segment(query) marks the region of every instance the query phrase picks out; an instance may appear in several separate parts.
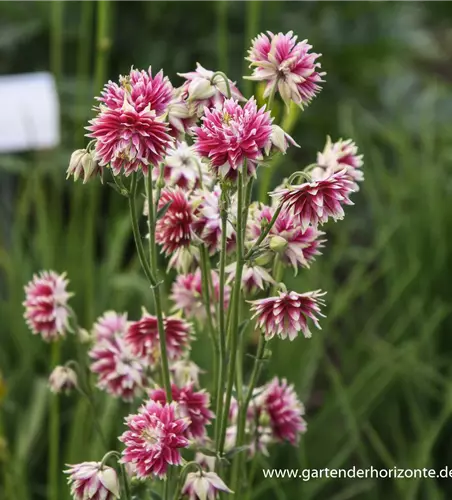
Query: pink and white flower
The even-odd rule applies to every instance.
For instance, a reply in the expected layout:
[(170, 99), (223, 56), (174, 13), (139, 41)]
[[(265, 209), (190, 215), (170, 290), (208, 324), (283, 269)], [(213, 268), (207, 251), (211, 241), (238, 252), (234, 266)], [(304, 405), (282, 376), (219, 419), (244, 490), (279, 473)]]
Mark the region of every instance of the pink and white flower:
[[(189, 419), (190, 423), (185, 431), (188, 438), (201, 439), (206, 436), (206, 425), (210, 424), (215, 415), (209, 408), (210, 404), (210, 396), (205, 390), (193, 391), (194, 384), (190, 383), (182, 387), (172, 384), (172, 397), (174, 401), (178, 403), (178, 414)], [(164, 389), (158, 388), (149, 392), (149, 396), (152, 401), (161, 403), (162, 405), (166, 403), (166, 395)]]
[[(201, 270), (198, 268), (195, 272), (184, 275), (178, 275), (172, 286), (170, 299), (174, 302), (174, 310), (182, 310), (185, 316), (189, 318), (195, 318), (201, 320), (205, 319), (206, 313), (202, 295), (202, 279)], [(212, 314), (215, 310), (215, 306), (219, 300), (220, 291), (219, 276), (213, 269), (210, 274), (214, 292), (211, 298)], [(224, 289), (224, 300), (225, 298), (224, 308), (228, 307), (230, 295), (230, 287), (226, 285)]]
[(299, 400), (295, 392), (293, 385), (289, 385), (285, 379), (280, 381), (276, 376), (267, 386), (261, 398), (263, 401), (263, 409), (269, 416), (271, 428), (276, 439), (282, 441), (288, 441), (294, 445), (298, 442), (299, 436), (307, 430), (307, 425), (303, 417), (305, 410), (303, 405)]
[[(255, 294), (259, 289), (264, 290), (269, 284), (275, 284), (274, 280), (266, 269), (261, 266), (250, 264), (245, 264), (243, 267), (241, 282), (245, 292), (250, 295)], [(228, 275), (227, 282), (230, 283), (235, 280), (236, 272), (236, 263), (234, 262), (227, 266), (225, 270)]]
[(168, 133), (169, 129), (165, 116), (173, 93), (173, 89), (168, 79), (160, 72), (153, 78), (150, 67), (148, 72), (132, 69), (129, 75), (125, 77), (120, 76), (120, 85), (110, 81), (104, 88), (98, 100), (101, 104), (95, 109), (98, 113), (86, 129), (90, 132), (87, 136), (96, 140), (95, 149), (95, 159), (101, 167), (110, 164), (114, 176), (123, 173), (127, 176), (134, 172), (141, 170), (147, 175), (149, 167), (156, 165), (161, 161), (168, 146), (173, 140)]
[(320, 84), (325, 73), (319, 72), (321, 64), (316, 61), (320, 54), (311, 53), (312, 46), (308, 44), (306, 40), (298, 42), (292, 31), (286, 34), (280, 33), (274, 34), (268, 30), (267, 34), (262, 33), (253, 40), (247, 59), (251, 63), (249, 67), (254, 67), (252, 76), (246, 78), (251, 80), (267, 82), (263, 97), (267, 99), (276, 88), (287, 107), (291, 101), (301, 107), (307, 105), (320, 90)]
[[(223, 77), (218, 74), (212, 82), (212, 79), (215, 72), (204, 68), (198, 63), (195, 71), (178, 74), (186, 80), (182, 87), (182, 94), (189, 103), (194, 106), (194, 112), (199, 118), (203, 113), (205, 108), (209, 108), (221, 106), (227, 98), (228, 94), (226, 84)], [(244, 98), (233, 82), (229, 80), (229, 85), (231, 93), (231, 97), (239, 101), (244, 101)]]
[(189, 440), (184, 436), (191, 421), (187, 418), (179, 418), (178, 413), (178, 404), (174, 403), (162, 405), (151, 400), (140, 408), (137, 414), (128, 416), (125, 421), (128, 428), (119, 439), (125, 444), (122, 461), (125, 464), (131, 463), (138, 478), (144, 479), (154, 475), (161, 478), (165, 477), (168, 465), (182, 465), (182, 459), (180, 449), (188, 446)]
[(193, 129), (195, 136), (195, 146), (198, 153), (210, 160), (213, 171), (220, 176), (234, 179), (246, 160), (249, 172), (254, 173), (256, 163), (262, 160), (265, 149), (268, 145), (272, 131), (271, 123), (272, 119), (264, 107), (258, 109), (255, 101), (252, 97), (242, 108), (235, 99), (229, 99), (225, 101), (222, 107), (209, 109), (205, 108), (205, 113), (202, 119), (202, 125)]
[(120, 490), (118, 478), (114, 469), (105, 465), (103, 467), (101, 462), (85, 462), (75, 465), (68, 465), (69, 469), (64, 472), (69, 475), (68, 482), (71, 486), (71, 494), (75, 500), (114, 500), (120, 498)]
[(271, 339), (276, 335), (283, 339), (289, 338), (292, 342), (301, 330), (306, 339), (312, 336), (307, 321), (309, 318), (319, 330), (320, 328), (318, 317), (322, 315), (319, 308), (325, 304), (322, 298), (325, 294), (319, 290), (301, 294), (294, 292), (280, 292), (279, 297), (272, 297), (250, 301), (251, 305), (251, 309), (254, 313), (253, 318), (257, 318), (256, 321), (257, 326), (263, 331), (267, 340)]
[(336, 221), (344, 217), (344, 211), (342, 205), (354, 205), (348, 197), (354, 190), (354, 186), (345, 169), (336, 172), (321, 180), (315, 180), (298, 185), (292, 185), (287, 188), (276, 189), (270, 196), (277, 197), (282, 205), (288, 210), (292, 210), (294, 215), (300, 220), (301, 228), (304, 232), (310, 224), (316, 228), (319, 224), (325, 224), (330, 217)]
[[(132, 353), (138, 357), (147, 359), (151, 363), (155, 363), (160, 358), (160, 349), (157, 317), (143, 311), (142, 319), (130, 323), (125, 338), (126, 342), (130, 345)], [(177, 316), (169, 316), (164, 318), (164, 325), (166, 341), (167, 354), (170, 360), (175, 360), (180, 358), (189, 347), (192, 330), (191, 325)]]
[(97, 386), (111, 395), (122, 399), (125, 401), (132, 401), (136, 396), (140, 395), (147, 384), (146, 369), (147, 371), (147, 364), (145, 360), (133, 354), (130, 346), (126, 343), (122, 332), (114, 334), (110, 337), (97, 338), (93, 347), (88, 354), (92, 361), (90, 368), (92, 372), (98, 376)]
[(233, 491), (229, 489), (222, 479), (214, 472), (197, 471), (188, 473), (182, 491), (182, 495), (187, 496), (191, 500), (215, 500), (218, 496), (219, 492), (229, 493), (233, 493)]
[(63, 392), (67, 394), (73, 390), (77, 385), (77, 375), (74, 370), (67, 366), (56, 366), (50, 375), (48, 383), (49, 383), (50, 391), (55, 394), (58, 394)]
[[(276, 220), (269, 233), (268, 239), (270, 249), (276, 252), (281, 256), (283, 261), (292, 265), (296, 273), (299, 266), (309, 268), (310, 264), (315, 260), (315, 256), (320, 255), (320, 250), (326, 240), (320, 238), (325, 234), (311, 225), (302, 231), (298, 220), (293, 214), (292, 210), (282, 210)], [(251, 212), (248, 221), (247, 235), (251, 241), (255, 241), (262, 232), (262, 222), (269, 223), (275, 212), (275, 208), (263, 205), (251, 206)]]
[(186, 359), (176, 361), (170, 365), (170, 370), (171, 374), (176, 386), (184, 386), (192, 383), (194, 387), (199, 387), (199, 375), (206, 372), (197, 365), (197, 364), (190, 360)]
[(291, 136), (279, 126), (274, 124), (272, 126), (272, 132), (270, 136), (270, 140), (267, 144), (265, 150), (266, 155), (269, 155), (272, 149), (275, 149), (285, 155), (289, 145), (300, 147)]
[[(197, 236), (207, 245), (210, 255), (212, 255), (218, 251), (221, 245), (221, 239), (222, 227), (220, 209), (221, 190), (220, 186), (216, 185), (213, 190), (201, 189), (194, 191), (192, 198), (192, 203), (194, 210), (195, 219), (193, 228)], [(235, 230), (229, 222), (226, 226), (227, 246), (230, 247), (235, 244)]]
[(162, 250), (167, 255), (171, 254), (181, 247), (185, 247), (190, 244), (192, 237), (193, 212), (190, 201), (187, 194), (180, 188), (173, 189), (169, 188), (162, 191), (158, 204), (158, 208), (161, 209), (169, 204), (168, 208), (164, 216), (159, 219), (156, 224), (156, 232), (155, 234), (156, 242), (162, 246)]
[(65, 335), (68, 326), (69, 312), (67, 305), (68, 300), (72, 294), (67, 292), (66, 288), (68, 283), (65, 273), (59, 275), (53, 271), (42, 271), (38, 275), (34, 275), (32, 280), (25, 287), (25, 300), (23, 303), (25, 310), (24, 316), (27, 324), (33, 334), (40, 334), (45, 341), (49, 341), (56, 340)]
[(95, 340), (99, 341), (103, 339), (113, 340), (116, 334), (123, 335), (127, 332), (127, 313), (120, 314), (114, 311), (107, 311), (96, 320), (92, 329), (92, 333)]
[(358, 154), (358, 149), (355, 143), (350, 139), (345, 140), (341, 139), (333, 143), (329, 135), (323, 151), (317, 154), (317, 161), (318, 167), (311, 173), (315, 179), (326, 178), (329, 174), (343, 170), (345, 168), (348, 176), (354, 183), (353, 187), (355, 191), (359, 189), (358, 182), (364, 181), (364, 175), (361, 169), (363, 165), (363, 155)]
[[(196, 152), (194, 146), (188, 146), (185, 141), (178, 142), (168, 149), (163, 162), (164, 173), (164, 178), (168, 185), (173, 187), (177, 186), (185, 190), (190, 190), (196, 188), (205, 183), (209, 183), (211, 179), (208, 172), (206, 164), (202, 162), (200, 157)], [(160, 174), (159, 168), (155, 168), (153, 172), (154, 180), (157, 180)]]

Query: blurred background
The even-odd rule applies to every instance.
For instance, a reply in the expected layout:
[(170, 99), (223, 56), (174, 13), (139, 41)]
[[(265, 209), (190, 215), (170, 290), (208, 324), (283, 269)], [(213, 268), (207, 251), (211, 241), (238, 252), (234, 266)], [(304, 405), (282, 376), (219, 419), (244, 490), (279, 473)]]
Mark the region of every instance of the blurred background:
[[(327, 72), (325, 88), (302, 114), (292, 116), (288, 125), (301, 148), (290, 151), (272, 172), (271, 185), (312, 161), (328, 135), (354, 139), (364, 157), (365, 180), (343, 222), (327, 226), (327, 247), (309, 271), (284, 277), (288, 287), (301, 291), (320, 288), (328, 291), (327, 317), (310, 341), (276, 342), (266, 375), (279, 374), (294, 383), (306, 407), (309, 428), (299, 447), (272, 447), (271, 462), (275, 467), (308, 468), (391, 467), (452, 469), (452, 341), (451, 337), (452, 287), (452, 2), (36, 2), (0, 1), (0, 75), (48, 71), (54, 74), (60, 102), (61, 143), (57, 148), (0, 155), (0, 371), (0, 498), (21, 500), (44, 499), (46, 482), (49, 346), (30, 334), (22, 318), (23, 285), (42, 267), (67, 272), (75, 295), (72, 304), (86, 329), (105, 309), (127, 310), (135, 318), (148, 288), (135, 255), (124, 199), (96, 183), (83, 186), (64, 181), (71, 151), (84, 146), (84, 127), (90, 117), (93, 100), (103, 83), (129, 71), (129, 67), (163, 69), (176, 87), (183, 82), (175, 72), (188, 72), (198, 60), (205, 68), (224, 70), (247, 96), (258, 90), (240, 77), (249, 73), (243, 58), (252, 37), (263, 30), (295, 32), (322, 54), (322, 69)], [(432, 480), (263, 480), (257, 477), (253, 494), (268, 499), (340, 500), (353, 499), (451, 499), (451, 482)], [(92, 428), (90, 407), (74, 395), (63, 399), (61, 451), (65, 463), (100, 459), (103, 450)], [(107, 397), (99, 405), (102, 422), (113, 447), (128, 408)], [(70, 339), (64, 346), (68, 359), (76, 345)], [(62, 499), (70, 497), (64, 486)]]

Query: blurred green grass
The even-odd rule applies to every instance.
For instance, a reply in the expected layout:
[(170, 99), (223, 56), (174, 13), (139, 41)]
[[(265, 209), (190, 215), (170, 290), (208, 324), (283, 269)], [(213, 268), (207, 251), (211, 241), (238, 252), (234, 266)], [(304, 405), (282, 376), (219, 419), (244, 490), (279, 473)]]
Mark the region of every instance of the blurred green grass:
[[(450, 382), (452, 275), (452, 213), (448, 204), (452, 187), (452, 129), (446, 118), (452, 102), (449, 82), (412, 68), (418, 54), (411, 45), (412, 37), (437, 33), (451, 14), (443, 4), (437, 18), (427, 6), (349, 2), (298, 5), (294, 2), (238, 3), (114, 3), (110, 13), (111, 47), (110, 62), (100, 72), (112, 77), (132, 65), (163, 67), (170, 77), (193, 66), (196, 59), (208, 68), (227, 60), (231, 75), (238, 80), (243, 66), (241, 57), (255, 29), (294, 30), (324, 53), (324, 67), (328, 73), (325, 89), (301, 117), (293, 133), (302, 148), (284, 158), (273, 177), (273, 184), (298, 167), (309, 162), (323, 145), (325, 135), (353, 137), (365, 157), (365, 181), (342, 223), (327, 226), (328, 246), (311, 269), (295, 278), (287, 273), (287, 286), (302, 291), (319, 288), (328, 290), (327, 317), (311, 340), (297, 339), (294, 343), (272, 342), (273, 356), (264, 375), (278, 374), (293, 381), (306, 404), (309, 429), (298, 449), (273, 447), (271, 461), (278, 467), (445, 467), (452, 459), (448, 441), (451, 437), (452, 387)], [(0, 453), (0, 498), (45, 499), (48, 347), (29, 333), (22, 319), (23, 286), (38, 269), (48, 266), (68, 273), (82, 326), (89, 328), (95, 317), (107, 309), (128, 310), (133, 318), (149, 291), (133, 251), (125, 203), (100, 186), (73, 186), (63, 179), (70, 150), (79, 146), (92, 101), (95, 59), (89, 40), (95, 40), (96, 10), (91, 2), (65, 4), (63, 11), (51, 10), (50, 3), (3, 2), (0, 6), (2, 28), (8, 27), (10, 36), (0, 38), (4, 72), (28, 71), (51, 65), (58, 74), (62, 105), (64, 143), (58, 152), (0, 157), (0, 176), (13, 192), (12, 203), (2, 196), (3, 228), (0, 243), (0, 366), (8, 391), (0, 412), (7, 449)], [(264, 481), (257, 474), (254, 494), (265, 498), (329, 500), (396, 498), (433, 500), (450, 498), (450, 486), (431, 480), (360, 480)], [(103, 452), (92, 428), (90, 408), (73, 396), (63, 400), (61, 451), (65, 462), (98, 459)], [(112, 448), (128, 408), (99, 394), (97, 404)], [(138, 22), (148, 30), (138, 42), (133, 34)], [(74, 338), (64, 344), (66, 358), (75, 351)], [(16, 58), (25, 47), (30, 49), (29, 58)], [(192, 24), (181, 22), (196, 9)], [(215, 18), (218, 30), (210, 31)]]

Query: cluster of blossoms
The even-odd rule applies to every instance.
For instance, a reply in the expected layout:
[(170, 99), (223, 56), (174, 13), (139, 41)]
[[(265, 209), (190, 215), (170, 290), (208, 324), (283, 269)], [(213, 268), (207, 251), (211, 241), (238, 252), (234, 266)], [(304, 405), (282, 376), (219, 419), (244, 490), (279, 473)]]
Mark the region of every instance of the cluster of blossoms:
[[(320, 71), (319, 56), (306, 41), (298, 42), (295, 35), (269, 32), (254, 39), (247, 58), (253, 71), (249, 79), (266, 83), (264, 94), (267, 104), (259, 107), (254, 97), (246, 99), (226, 75), (197, 66), (195, 71), (179, 74), (184, 80), (178, 89), (160, 72), (134, 70), (104, 87), (88, 129), (89, 146), (73, 153), (67, 175), (86, 182), (109, 171), (120, 191), (128, 197), (136, 246), (154, 297), (153, 315), (144, 309), (140, 318), (132, 321), (127, 314), (108, 311), (96, 320), (88, 337), (90, 343), (87, 354), (99, 390), (128, 402), (141, 402), (140, 408), (125, 419), (126, 430), (118, 439), (124, 444), (120, 462), (135, 481), (166, 478), (170, 467), (182, 466), (182, 483), (174, 498), (214, 500), (220, 492), (233, 493), (216, 471), (228, 453), (237, 454), (236, 470), (258, 453), (267, 454), (269, 446), (284, 442), (296, 445), (307, 428), (304, 408), (291, 384), (276, 377), (258, 388), (256, 377), (238, 392), (238, 399), (232, 396), (237, 363), (242, 363), (240, 347), (240, 303), (250, 303), (248, 315), (260, 339), (255, 368), (262, 359), (266, 343), (275, 338), (294, 340), (301, 334), (311, 338), (311, 325), (320, 328), (325, 291), (289, 292), (281, 281), (285, 267), (296, 273), (311, 266), (326, 242), (321, 225), (344, 218), (344, 206), (352, 204), (350, 197), (363, 179), (362, 158), (352, 140), (328, 141), (312, 166), (296, 173), (271, 193), (269, 204), (252, 201), (252, 188), (262, 163), (298, 144), (272, 118), (271, 105), (276, 97), (303, 108), (319, 93), (325, 74)], [(26, 286), (25, 318), (32, 331), (47, 340), (57, 340), (66, 334), (73, 313), (68, 304), (66, 275), (43, 271)], [(117, 499), (121, 493), (114, 468), (105, 466), (105, 460), (72, 465), (67, 471), (75, 500)], [(56, 394), (77, 386), (77, 373), (67, 365), (56, 367), (48, 382)], [(204, 344), (209, 332), (213, 349), (212, 373), (202, 370), (191, 358), (194, 339)], [(138, 180), (144, 177), (146, 194), (143, 211), (147, 221), (150, 258), (146, 257), (136, 209)], [(167, 287), (169, 301), (163, 301), (158, 263), (164, 259), (175, 278)], [(195, 461), (185, 463), (184, 449), (196, 450)], [(234, 473), (230, 483), (239, 499), (240, 483)], [(200, 384), (200, 375), (208, 373), (210, 380), (209, 391)], [(202, 453), (209, 447), (212, 456)]]

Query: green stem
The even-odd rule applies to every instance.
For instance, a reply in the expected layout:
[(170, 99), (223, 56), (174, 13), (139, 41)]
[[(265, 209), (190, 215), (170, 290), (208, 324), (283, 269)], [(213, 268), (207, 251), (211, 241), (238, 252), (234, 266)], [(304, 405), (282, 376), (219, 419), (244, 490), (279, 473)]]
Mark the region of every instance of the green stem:
[(217, 37), (218, 59), (218, 65), (223, 71), (227, 72), (228, 66), (228, 21), (227, 17), (228, 11), (228, 2), (223, 0), (217, 3)]
[(281, 203), (274, 213), (272, 218), (268, 224), (261, 233), (257, 240), (256, 241), (252, 246), (245, 256), (245, 260), (249, 259), (254, 251), (256, 250), (269, 233), (274, 225), (281, 211), (282, 207)]
[(183, 466), (181, 472), (179, 473), (179, 477), (176, 488), (174, 498), (174, 500), (179, 500), (184, 483), (188, 472), (188, 469), (193, 466), (194, 467), (202, 474), (203, 472), (202, 468), (198, 463), (194, 461), (190, 461)]
[(148, 280), (153, 287), (157, 286), (157, 282), (152, 272), (146, 256), (139, 228), (136, 208), (137, 180), (136, 173), (133, 172), (130, 187), (130, 191), (128, 199), (129, 203), (129, 208), (134, 238), (140, 262), (143, 270)]
[[(212, 344), (213, 354), (214, 384), (215, 391), (218, 387), (219, 381), (219, 374), (220, 362), (219, 364), (220, 351), (219, 342), (215, 330), (212, 315), (212, 304), (210, 298), (210, 291), (209, 280), (210, 268), (206, 246), (200, 246), (202, 289), (203, 300), (206, 309), (207, 323), (208, 329)], [(218, 397), (217, 393), (216, 397)]]
[(125, 495), (125, 500), (131, 500), (131, 493), (130, 489), (129, 480), (126, 469), (124, 464), (121, 464), (120, 466), (123, 482), (123, 487)]
[(63, 2), (58, 0), (51, 3), (51, 68), (58, 85), (61, 81), (63, 61)]
[[(59, 403), (59, 398), (58, 394), (50, 396), (49, 440), (49, 452), (48, 475), (48, 496), (49, 500), (60, 500), (59, 491), (59, 476), (60, 472), (59, 455), (59, 436), (60, 426)], [(60, 363), (61, 352), (61, 346), (60, 341), (56, 340), (51, 347), (51, 371)]]
[[(169, 367), (166, 344), (166, 336), (162, 303), (160, 283), (154, 283), (152, 289), (154, 298), (155, 312), (157, 319), (159, 336), (160, 352), (161, 369), (163, 385), (166, 393), (167, 402), (172, 402), (172, 392)], [(157, 275), (157, 249), (155, 239), (155, 225), (156, 227), (154, 200), (153, 199), (153, 187), (151, 171), (149, 168), (148, 175), (144, 176), (146, 191), (148, 202), (148, 218), (149, 240), (149, 252), (151, 272), (154, 277)]]
[(227, 76), (224, 72), (220, 71), (216, 71), (212, 76), (210, 80), (212, 84), (215, 84), (215, 79), (218, 75), (219, 76), (224, 80), (226, 88), (226, 95), (228, 99), (230, 99), (232, 95), (229, 80)]
[(276, 92), (278, 85), (278, 79), (276, 79), (274, 84), (270, 92), (267, 103), (267, 107), (266, 109), (271, 112), (273, 105)]
[(244, 245), (242, 225), (243, 221), (242, 213), (244, 201), (244, 178), (246, 174), (247, 166), (245, 162), (238, 176), (238, 186), (237, 197), (238, 197), (236, 230), (237, 236), (237, 257), (235, 279), (232, 297), (231, 316), (228, 335), (230, 339), (230, 350), (229, 367), (227, 380), (226, 393), (222, 415), (220, 438), (217, 444), (219, 453), (223, 454), (224, 450), (229, 410), (232, 396), (232, 391), (234, 383), (236, 366), (238, 338), (241, 286), (241, 280), (244, 262)]
[(218, 442), (220, 429), (220, 425), (223, 405), (223, 396), (226, 361), (226, 326), (225, 322), (226, 318), (225, 311), (225, 295), (226, 277), (225, 273), (227, 244), (227, 226), (228, 200), (222, 191), (220, 202), (221, 232), (221, 241), (219, 271), (219, 335), (220, 339), (219, 344), (220, 353), (219, 360), (219, 376), (218, 385), (216, 389), (216, 404), (215, 437), (215, 442)]

